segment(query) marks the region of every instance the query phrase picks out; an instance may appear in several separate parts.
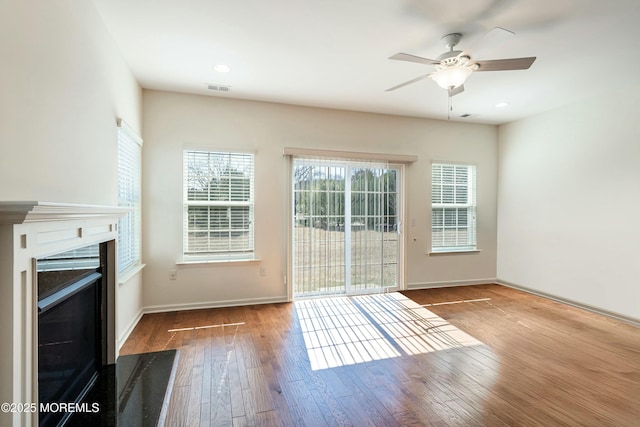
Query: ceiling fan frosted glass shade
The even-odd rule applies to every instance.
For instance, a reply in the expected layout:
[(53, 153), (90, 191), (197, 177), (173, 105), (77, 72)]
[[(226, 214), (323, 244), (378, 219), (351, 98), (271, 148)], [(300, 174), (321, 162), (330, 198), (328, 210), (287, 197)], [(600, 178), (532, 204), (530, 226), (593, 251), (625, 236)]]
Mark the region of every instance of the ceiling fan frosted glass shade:
[(463, 84), (472, 72), (472, 68), (461, 66), (454, 66), (441, 69), (433, 73), (430, 77), (441, 87), (445, 89), (455, 88)]

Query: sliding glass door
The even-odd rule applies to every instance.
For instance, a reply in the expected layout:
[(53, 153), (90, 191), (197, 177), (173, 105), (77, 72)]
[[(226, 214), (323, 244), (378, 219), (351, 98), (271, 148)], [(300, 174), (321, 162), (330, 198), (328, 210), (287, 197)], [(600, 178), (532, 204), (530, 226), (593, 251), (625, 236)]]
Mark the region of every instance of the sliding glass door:
[(355, 161), (295, 158), (293, 162), (292, 198), (293, 202), (292, 247), (293, 298), (319, 295), (380, 292), (398, 286), (399, 264), (400, 192), (400, 167), (386, 164)]

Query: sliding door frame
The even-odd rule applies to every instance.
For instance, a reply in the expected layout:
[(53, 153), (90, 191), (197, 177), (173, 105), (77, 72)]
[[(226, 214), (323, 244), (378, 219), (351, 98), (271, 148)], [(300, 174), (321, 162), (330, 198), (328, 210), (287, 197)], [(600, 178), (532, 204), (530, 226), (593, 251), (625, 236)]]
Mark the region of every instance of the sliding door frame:
[(397, 169), (399, 176), (396, 180), (397, 192), (398, 223), (397, 248), (397, 270), (396, 287), (382, 288), (388, 290), (406, 290), (406, 250), (407, 240), (405, 236), (406, 212), (406, 165), (417, 161), (417, 156), (343, 152), (322, 150), (304, 149), (289, 149), (285, 148), (284, 153), (286, 160), (286, 197), (287, 227), (285, 227), (287, 255), (284, 282), (287, 289), (287, 297), (290, 302), (294, 300), (293, 278), (294, 274), (293, 237), (295, 214), (293, 200), (293, 174), (295, 157), (332, 157), (339, 161), (351, 161), (374, 162), (387, 161), (390, 168)]

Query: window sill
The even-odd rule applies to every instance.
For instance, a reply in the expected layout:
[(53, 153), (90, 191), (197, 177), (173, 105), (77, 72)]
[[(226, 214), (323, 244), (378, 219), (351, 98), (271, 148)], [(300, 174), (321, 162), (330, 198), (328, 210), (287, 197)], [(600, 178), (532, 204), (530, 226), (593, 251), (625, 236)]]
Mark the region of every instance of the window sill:
[(180, 268), (205, 267), (212, 267), (233, 266), (250, 265), (255, 264), (261, 262), (261, 259), (255, 258), (250, 259), (241, 259), (219, 260), (185, 260), (176, 262), (176, 266)]
[(119, 287), (123, 285), (140, 272), (146, 265), (147, 264), (138, 264), (133, 266), (132, 266), (123, 272), (119, 272), (118, 275), (118, 281)]
[(429, 257), (430, 256), (449, 255), (466, 254), (477, 254), (483, 251), (480, 249), (465, 249), (463, 250), (454, 250), (438, 251), (434, 251), (428, 252)]

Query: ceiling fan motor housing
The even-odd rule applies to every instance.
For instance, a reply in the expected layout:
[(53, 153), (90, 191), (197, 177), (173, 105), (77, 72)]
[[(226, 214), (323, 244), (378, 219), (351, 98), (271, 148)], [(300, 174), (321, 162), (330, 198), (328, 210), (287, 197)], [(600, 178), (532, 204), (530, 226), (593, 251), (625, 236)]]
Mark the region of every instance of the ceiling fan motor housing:
[(463, 51), (452, 50), (444, 53), (438, 56), (436, 59), (442, 63), (445, 64), (448, 62), (455, 62), (457, 58), (462, 52)]

